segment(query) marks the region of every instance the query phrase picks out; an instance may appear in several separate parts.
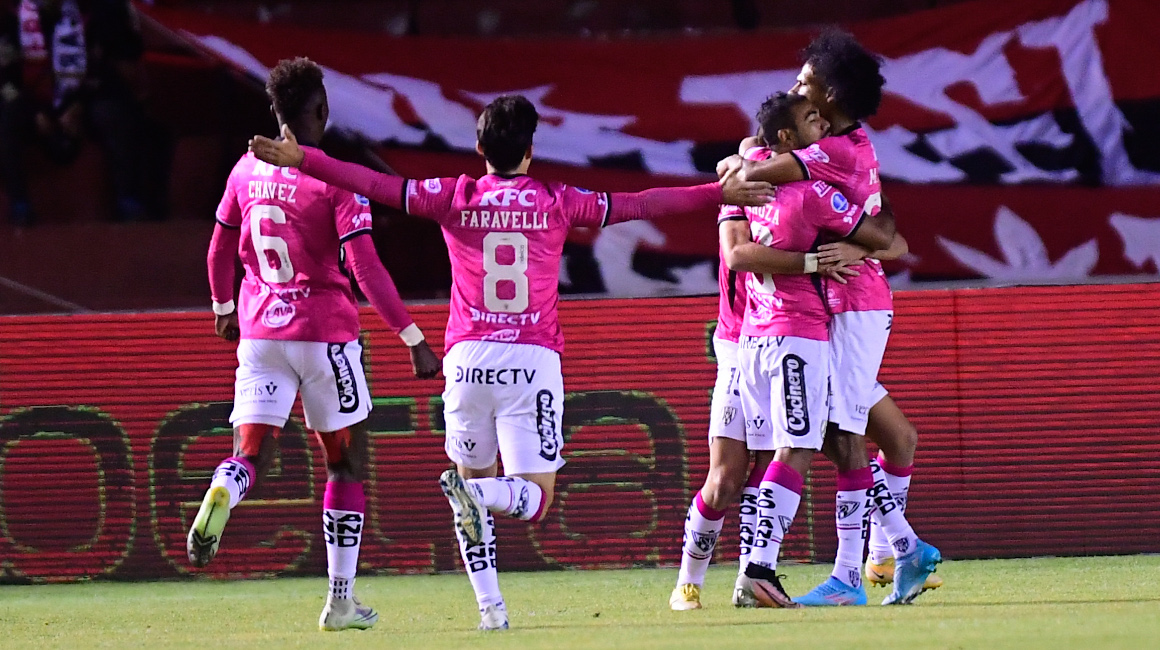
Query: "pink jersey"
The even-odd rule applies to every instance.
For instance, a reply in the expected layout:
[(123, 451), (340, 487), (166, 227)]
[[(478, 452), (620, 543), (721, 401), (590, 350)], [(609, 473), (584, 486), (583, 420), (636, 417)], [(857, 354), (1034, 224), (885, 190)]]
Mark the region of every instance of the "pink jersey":
[(406, 181), (404, 208), (408, 213), (433, 219), (441, 224), (451, 260), (453, 279), (445, 348), (467, 339), (539, 345), (560, 352), (563, 348), (563, 336), (557, 314), (559, 273), (563, 247), (570, 227), (602, 227), (610, 214), (610, 196), (604, 192), (596, 193), (558, 183), (543, 183), (525, 175), (510, 177), (489, 174), (477, 180), (465, 175), (458, 178), (438, 178)]
[(345, 342), (357, 339), (359, 332), (358, 310), (349, 279), (341, 271), (339, 256), (341, 243), (372, 228), (369, 200), (326, 184), (292, 168), (275, 168), (248, 154), (238, 161), (231, 173), (217, 212), (217, 221), (226, 228), (241, 229), (239, 252), (245, 271), (237, 307), (242, 338), (327, 342)]
[[(807, 179), (823, 181), (838, 188), (853, 203), (862, 205), (869, 214), (876, 215), (881, 205), (879, 167), (875, 151), (864, 129), (859, 125), (845, 133), (825, 138), (806, 148), (793, 152), (805, 170)], [(877, 260), (867, 259), (858, 277), (849, 278), (847, 285), (827, 282), (831, 310), (835, 313), (851, 311), (892, 310), (892, 294), (882, 266)]]
[[(823, 237), (843, 239), (857, 228), (862, 217), (863, 207), (850, 201), (836, 189), (821, 181), (804, 181), (777, 186), (776, 201), (764, 206), (745, 209), (755, 242), (784, 251), (807, 252), (814, 250)], [(828, 340), (829, 311), (823, 301), (821, 278), (812, 274), (774, 275), (751, 273), (748, 278), (748, 301), (742, 331), (745, 336), (792, 336), (824, 341)], [(764, 160), (773, 154), (767, 147), (748, 151), (746, 157), (755, 160)]]
[[(728, 268), (724, 256), (724, 251), (719, 245), (719, 312), (714, 337), (735, 343), (739, 341), (747, 300), (747, 273), (734, 271)], [(720, 207), (718, 223), (738, 219), (746, 219), (745, 211), (738, 206), (725, 205)]]

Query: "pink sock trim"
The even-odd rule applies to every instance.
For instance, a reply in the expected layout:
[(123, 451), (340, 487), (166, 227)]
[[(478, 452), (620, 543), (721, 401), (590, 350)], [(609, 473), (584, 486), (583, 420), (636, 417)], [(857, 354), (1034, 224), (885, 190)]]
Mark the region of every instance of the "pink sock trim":
[(748, 478), (745, 487), (750, 488), (758, 488), (764, 476), (765, 472), (768, 468), (761, 468), (755, 465)]
[(891, 464), (885, 458), (881, 452), (878, 454), (878, 463), (883, 470), (892, 475), (899, 477), (908, 477), (912, 475), (914, 468), (913, 464), (903, 467)]
[(336, 481), (327, 481), (325, 488), (323, 504), (325, 509), (348, 511), (365, 513), (365, 497), (362, 482)]
[(873, 471), (868, 467), (848, 472), (839, 472), (837, 476), (837, 491), (861, 491), (873, 487)]
[(226, 461), (233, 461), (243, 465), (250, 475), (252, 481), (257, 478), (254, 465), (247, 459), (243, 457), (238, 457), (236, 456), (226, 459)]
[(540, 502), (536, 511), (527, 521), (530, 523), (536, 523), (540, 521), (544, 514), (546, 506), (546, 493), (541, 490), (541, 495)]
[(698, 491), (694, 499), (694, 505), (702, 516), (709, 520), (717, 521), (724, 518), (725, 514), (725, 510), (719, 510), (711, 508), (704, 502), (700, 491)]
[(773, 461), (766, 471), (763, 478), (763, 482), (772, 482), (780, 485), (800, 495), (804, 482), (802, 475), (789, 465), (778, 461)]

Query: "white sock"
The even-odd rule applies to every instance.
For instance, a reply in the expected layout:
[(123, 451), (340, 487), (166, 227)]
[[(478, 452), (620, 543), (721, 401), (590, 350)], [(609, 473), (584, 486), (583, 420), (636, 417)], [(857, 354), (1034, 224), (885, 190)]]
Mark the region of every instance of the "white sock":
[[(884, 459), (880, 454), (877, 458), (871, 461), (870, 465), (873, 472), (875, 483), (884, 482), (896, 506), (901, 513), (905, 514), (913, 465), (905, 468), (895, 467), (886, 464), (892, 471), (888, 471), (883, 466)], [(871, 522), (869, 545), (869, 557), (872, 562), (879, 563), (894, 556), (894, 549), (889, 538), (879, 523), (879, 517), (874, 516)]]
[(247, 494), (253, 481), (254, 473), (253, 465), (247, 460), (239, 457), (231, 457), (222, 461), (217, 467), (212, 475), (210, 488), (221, 486), (226, 488), (229, 494), (230, 500), (229, 506), (232, 510)]
[(884, 481), (879, 481), (866, 492), (868, 499), (873, 501), (874, 509), (872, 516), (880, 525), (891, 546), (892, 554), (896, 559), (908, 554), (915, 549), (918, 539), (913, 529), (892, 497)]
[(456, 535), (459, 542), (462, 559), (478, 603), (481, 608), (491, 604), (501, 604), (503, 600), (498, 583), (498, 575), (496, 565), (496, 539), (494, 519), (489, 510), (481, 522), (482, 534), (482, 543), (470, 547), (461, 529), (456, 528)]
[(365, 495), (361, 482), (340, 481), (327, 481), (323, 502), (323, 520), (328, 572), (332, 597), (336, 599), (350, 598), (357, 569), (361, 540), (365, 519)]
[(801, 500), (801, 491), (804, 481), (801, 475), (787, 464), (774, 461), (765, 473), (760, 485), (757, 503), (758, 513), (752, 550), (750, 556), (750, 564), (760, 565), (770, 569), (776, 569), (781, 544), (795, 517)]
[(740, 499), (739, 512), (739, 575), (743, 574), (750, 558), (758, 514), (757, 503), (759, 492), (759, 486), (747, 486), (742, 491)]
[(690, 506), (685, 523), (681, 565), (677, 585), (690, 584), (702, 585), (724, 522), (724, 513), (710, 508), (706, 505), (698, 491)]
[(466, 480), (466, 484), (480, 504), (492, 511), (497, 512), (526, 521), (537, 521), (542, 512), (544, 497), (543, 491), (536, 483), (517, 477), (492, 477)]
[(868, 467), (849, 472), (839, 472), (837, 479), (838, 489), (836, 496), (836, 514), (835, 518), (838, 537), (838, 546), (833, 570), (831, 576), (853, 588), (859, 588), (862, 584), (861, 565), (865, 540), (864, 531), (866, 515), (866, 490), (873, 485), (872, 471)]

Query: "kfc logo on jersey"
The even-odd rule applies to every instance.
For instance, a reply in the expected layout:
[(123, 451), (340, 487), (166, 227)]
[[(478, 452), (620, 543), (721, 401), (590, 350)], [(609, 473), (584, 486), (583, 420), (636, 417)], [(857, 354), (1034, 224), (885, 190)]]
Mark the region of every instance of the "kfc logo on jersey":
[(811, 187), (816, 194), (820, 197), (824, 198), (831, 188), (829, 184), (823, 181), (815, 181)]
[(519, 190), (512, 188), (506, 188), (504, 189), (487, 191), (482, 194), (480, 206), (510, 207), (513, 201), (524, 207), (535, 207), (536, 190), (532, 189), (524, 190)]
[(821, 149), (819, 145), (815, 143), (804, 149), (796, 152), (797, 156), (804, 162), (811, 162), (826, 163), (830, 162), (829, 156)]
[(296, 314), (296, 310), (295, 306), (279, 299), (276, 299), (266, 308), (262, 315), (261, 320), (262, 325), (268, 328), (275, 329), (284, 327), (292, 321)]
[(428, 192), (434, 194), (441, 192), (442, 188), (440, 179), (435, 178), (423, 180), (423, 188)]

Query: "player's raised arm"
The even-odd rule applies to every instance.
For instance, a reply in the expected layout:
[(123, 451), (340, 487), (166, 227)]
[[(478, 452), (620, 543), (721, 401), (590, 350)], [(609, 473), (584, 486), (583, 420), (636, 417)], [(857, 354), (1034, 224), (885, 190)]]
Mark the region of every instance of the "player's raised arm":
[(634, 193), (611, 193), (606, 225), (635, 220), (650, 220), (673, 214), (715, 210), (721, 203), (740, 206), (757, 206), (766, 204), (773, 199), (772, 186), (767, 183), (740, 180), (735, 173), (718, 182), (689, 187), (678, 187), (656, 188)]
[(282, 126), (282, 140), (274, 140), (258, 135), (251, 139), (249, 148), (260, 160), (279, 167), (298, 167), (305, 173), (323, 182), (367, 197), (375, 201), (397, 209), (403, 209), (406, 179), (394, 175), (381, 173), (357, 164), (339, 161), (312, 147), (301, 147), (289, 127)]

